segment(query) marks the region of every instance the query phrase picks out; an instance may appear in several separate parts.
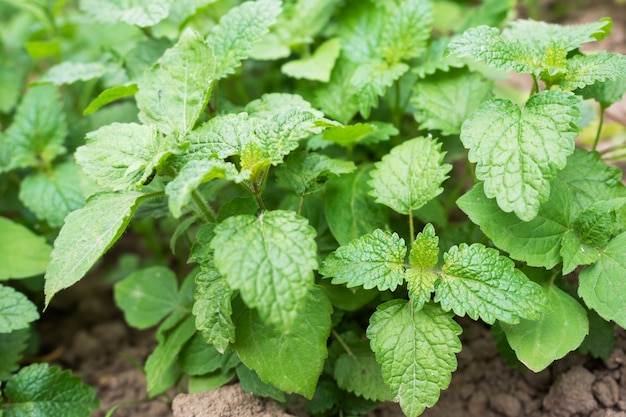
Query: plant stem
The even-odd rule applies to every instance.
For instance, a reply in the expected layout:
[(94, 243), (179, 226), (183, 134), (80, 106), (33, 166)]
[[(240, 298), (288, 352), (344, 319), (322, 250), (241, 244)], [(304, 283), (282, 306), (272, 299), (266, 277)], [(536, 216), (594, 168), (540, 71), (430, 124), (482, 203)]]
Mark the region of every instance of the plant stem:
[(598, 127), (593, 145), (592, 150), (595, 151), (599, 142), (600, 136), (601, 138), (601, 133), (603, 126), (604, 119), (605, 107), (601, 105), (600, 108), (599, 122)]
[(356, 358), (356, 357), (341, 336), (337, 333), (335, 329), (331, 329), (332, 334), (344, 349), (348, 354), (354, 358)]
[(217, 222), (217, 215), (213, 210), (204, 200), (198, 191), (194, 190), (191, 194), (193, 200), (196, 205), (200, 211), (201, 217), (205, 223), (213, 222)]
[(413, 246), (414, 242), (414, 233), (415, 235), (414, 228), (414, 223), (412, 210), (409, 210), (408, 217), (409, 215), (409, 225), (410, 241), (409, 250), (411, 250)]
[(535, 74), (532, 74), (533, 85), (530, 94), (531, 96), (537, 93), (538, 93), (539, 89), (537, 77), (536, 78)]
[(297, 214), (300, 215), (301, 215), (303, 207), (304, 200), (304, 196), (300, 196), (300, 198), (298, 208)]

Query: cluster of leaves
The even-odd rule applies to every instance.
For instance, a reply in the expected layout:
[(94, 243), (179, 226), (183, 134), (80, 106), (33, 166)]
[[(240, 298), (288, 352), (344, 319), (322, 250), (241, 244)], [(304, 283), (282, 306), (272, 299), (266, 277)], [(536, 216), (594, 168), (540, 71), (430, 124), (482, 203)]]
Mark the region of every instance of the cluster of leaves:
[[(526, 20), (507, 22), (514, 1), (486, 0), (476, 8), (463, 2), (419, 0), (353, 1), (326, 0), (110, 1), (82, 0), (69, 17), (128, 35), (122, 49), (107, 44), (104, 58), (84, 53), (51, 67), (28, 89), (0, 140), (0, 168), (19, 184), (19, 203), (55, 234), (54, 247), (13, 221), (1, 218), (0, 257), (17, 241), (39, 245), (37, 263), (22, 259), (3, 279), (28, 277), (45, 271), (45, 306), (60, 291), (78, 282), (137, 218), (151, 219), (153, 227), (172, 223), (169, 262), (137, 270), (116, 285), (114, 297), (130, 324), (142, 329), (157, 325), (157, 346), (145, 364), (149, 396), (155, 396), (182, 382), (191, 393), (217, 387), (238, 378), (244, 389), (285, 403), (293, 393), (309, 398), (307, 409), (315, 415), (359, 415), (384, 400), (396, 400), (409, 417), (421, 414), (449, 384), (461, 346), (455, 314), (490, 323), (523, 364), (537, 372), (576, 348), (601, 357), (611, 345), (612, 321), (625, 328), (626, 192), (619, 169), (608, 166), (597, 152), (575, 148), (586, 99), (598, 101), (601, 113), (626, 92), (626, 57), (612, 53), (583, 54), (579, 47), (610, 35), (610, 19), (573, 27)], [(12, 287), (4, 286), (9, 335), (38, 318), (36, 307)], [(500, 88), (494, 80), (511, 71), (529, 75), (534, 85), (528, 97)], [(76, 101), (85, 119), (63, 109), (58, 85), (71, 92), (90, 85), (87, 102)], [(68, 40), (52, 29), (46, 42), (28, 45), (48, 58)], [(70, 132), (69, 116), (88, 121)], [(82, 131), (86, 142), (67, 140)], [(57, 29), (53, 13), (46, 21)], [(193, 266), (180, 269), (180, 259)]]

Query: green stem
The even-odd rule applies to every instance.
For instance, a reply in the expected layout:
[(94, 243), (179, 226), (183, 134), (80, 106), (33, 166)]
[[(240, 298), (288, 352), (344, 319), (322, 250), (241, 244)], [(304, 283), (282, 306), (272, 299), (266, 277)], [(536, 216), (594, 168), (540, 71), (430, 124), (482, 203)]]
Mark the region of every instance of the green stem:
[(600, 139), (603, 126), (604, 120), (605, 107), (601, 105), (600, 108), (599, 123), (592, 149), (595, 152)]
[(297, 214), (300, 216), (302, 212), (304, 200), (304, 196), (300, 196), (300, 198), (298, 208)]
[(410, 232), (409, 230), (410, 236), (410, 241), (409, 250), (411, 250), (413, 246), (414, 242), (414, 233), (415, 235), (414, 228), (414, 223), (412, 210), (409, 210), (408, 217), (409, 215), (409, 226)]
[(531, 96), (537, 93), (538, 93), (539, 89), (538, 81), (536, 75), (534, 74), (532, 74), (533, 85), (530, 94)]
[(332, 329), (331, 331), (333, 336), (340, 344), (348, 354), (354, 358), (356, 358), (356, 357), (340, 335), (335, 331), (337, 330)]
[(213, 223), (217, 222), (217, 216), (213, 209), (206, 203), (198, 191), (194, 190), (191, 194), (193, 200), (197, 207), (200, 211), (201, 216), (200, 216), (205, 223), (213, 222)]

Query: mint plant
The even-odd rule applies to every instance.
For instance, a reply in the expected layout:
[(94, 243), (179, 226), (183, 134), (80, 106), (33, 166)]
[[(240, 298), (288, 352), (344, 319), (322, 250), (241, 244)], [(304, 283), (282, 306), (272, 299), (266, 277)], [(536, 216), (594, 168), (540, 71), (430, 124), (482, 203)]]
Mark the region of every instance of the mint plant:
[[(45, 273), (45, 303), (83, 277), (136, 219), (151, 219), (156, 228), (168, 223), (172, 256), (165, 262), (135, 271), (115, 286), (115, 299), (130, 324), (142, 329), (157, 325), (157, 346), (144, 365), (149, 396), (157, 396), (173, 386), (193, 392), (215, 388), (237, 378), (245, 389), (286, 403), (294, 393), (310, 399), (306, 407), (315, 415), (362, 414), (383, 400), (397, 400), (407, 416), (416, 416), (435, 403), (450, 382), (462, 344), (455, 315), (483, 321), (504, 334), (517, 359), (536, 372), (577, 348), (598, 356), (605, 353), (593, 342), (611, 331), (602, 320), (626, 325), (622, 300), (626, 190), (619, 169), (607, 165), (595, 150), (575, 149), (586, 98), (600, 103), (600, 114), (626, 91), (626, 57), (612, 53), (582, 54), (579, 46), (610, 35), (610, 18), (573, 27), (526, 20), (505, 22), (515, 2), (487, 0), (477, 7), (457, 4), (462, 21), (448, 22), (437, 3), (426, 0), (362, 1), (288, 0), (176, 2), (81, 1), (79, 14), (102, 24), (116, 24), (129, 34), (129, 47), (100, 61), (91, 58), (51, 67), (29, 91), (1, 142), (17, 148), (0, 154), (10, 170), (48, 166), (70, 149), (80, 171), (91, 183), (85, 205), (67, 210)], [(75, 148), (64, 147), (61, 115), (50, 115), (42, 141), (23, 133), (38, 93), (56, 101), (53, 84), (68, 85), (96, 81), (101, 85), (81, 108), (88, 117), (136, 104), (133, 114), (95, 125)], [(534, 84), (527, 96), (501, 89), (496, 82), (506, 70), (530, 75)], [(60, 216), (57, 209), (44, 205), (35, 214)], [(34, 114), (55, 112), (43, 104)]]

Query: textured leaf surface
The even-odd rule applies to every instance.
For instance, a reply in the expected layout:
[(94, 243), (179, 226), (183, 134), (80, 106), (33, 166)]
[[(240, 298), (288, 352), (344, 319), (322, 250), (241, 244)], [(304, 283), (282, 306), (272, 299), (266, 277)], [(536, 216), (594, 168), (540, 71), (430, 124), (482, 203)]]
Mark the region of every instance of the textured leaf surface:
[(179, 354), (186, 343), (192, 337), (196, 330), (193, 316), (187, 315), (184, 320), (173, 329), (167, 333), (147, 359), (145, 365), (145, 371), (147, 383), (147, 390), (150, 397), (160, 394), (172, 386), (178, 378), (177, 365), (177, 359)]
[(313, 269), (317, 269), (317, 247), (315, 241), (315, 230), (309, 225), (307, 220), (289, 211), (271, 211), (262, 214), (258, 217), (247, 215), (229, 217), (215, 228), (215, 236), (210, 243), (215, 252), (215, 264), (220, 273), (224, 275), (231, 287), (239, 290), (244, 301), (251, 308), (257, 308), (262, 319), (286, 331), (294, 324), (298, 309), (302, 304), (313, 283)]
[(328, 256), (320, 269), (320, 273), (326, 277), (333, 277), (332, 284), (345, 284), (349, 287), (362, 286), (366, 289), (378, 288), (380, 291), (393, 290), (404, 282), (404, 259), (406, 255), (406, 249), (405, 242), (395, 233), (390, 233), (377, 229), (373, 233), (365, 235), (339, 248)]
[(626, 233), (622, 233), (609, 242), (607, 246), (602, 249), (598, 260), (595, 264), (585, 268), (580, 275), (578, 293), (588, 306), (598, 312), (600, 316), (607, 320), (612, 320), (622, 327), (626, 326), (626, 310), (624, 306), (626, 302)]
[(176, 276), (170, 269), (160, 266), (156, 266), (134, 272), (119, 282), (115, 284), (114, 291), (115, 303), (123, 310), (125, 319), (130, 325), (140, 329), (144, 329), (155, 325), (176, 308), (178, 299), (178, 288)]
[(138, 91), (138, 88), (136, 84), (131, 84), (129, 85), (122, 85), (109, 88), (105, 90), (92, 100), (83, 112), (84, 117), (96, 111), (102, 107), (114, 101), (135, 95)]
[(577, 93), (582, 95), (586, 99), (594, 99), (604, 107), (608, 107), (612, 104), (620, 101), (623, 96), (626, 92), (626, 76), (625, 78), (613, 80), (609, 80), (602, 82), (594, 82), (594, 84), (588, 85), (582, 89), (577, 91)]
[(78, 377), (73, 375), (68, 371), (62, 371), (58, 366), (50, 367), (46, 364), (32, 364), (22, 369), (13, 377), (7, 383), (4, 393), (8, 403), (3, 404), (4, 412), (4, 417), (23, 417), (32, 416), (36, 417), (53, 416), (82, 417), (88, 415), (100, 405), (96, 395), (95, 389), (87, 385)]
[(63, 145), (67, 130), (67, 126), (61, 98), (55, 87), (49, 84), (44, 84), (30, 88), (23, 97), (16, 111), (13, 122), (0, 138), (0, 172), (6, 172), (16, 168), (35, 167), (42, 163), (49, 163), (56, 157), (67, 152)]
[(327, 355), (327, 339), (330, 333), (332, 307), (322, 290), (312, 286), (305, 295), (301, 310), (297, 312), (293, 327), (285, 334), (272, 325), (265, 322), (255, 310), (249, 310), (240, 304), (235, 310), (236, 341), (233, 347), (244, 364), (255, 371), (263, 381), (272, 385), (287, 393), (298, 393), (310, 399), (313, 395)]
[(453, 246), (445, 255), (441, 278), (436, 284), (435, 301), (441, 303), (441, 307), (447, 311), (452, 310), (459, 316), (467, 315), (475, 320), (479, 318), (492, 325), (497, 319), (502, 322), (516, 324), (523, 318), (532, 319), (538, 318), (546, 302), (541, 287), (527, 278), (520, 270), (516, 269), (513, 261), (501, 255), (498, 250), (486, 247), (480, 244)]
[(432, 224), (427, 224), (424, 228), (422, 232), (418, 233), (409, 254), (409, 262), (412, 268), (406, 271), (407, 288), (414, 307), (418, 311), (430, 298), (432, 293), (435, 289), (435, 283), (439, 277), (434, 272), (428, 271), (437, 264), (439, 252), (439, 239), (436, 235)]
[(207, 265), (203, 265), (201, 271), (196, 277), (196, 289), (194, 293), (195, 302), (192, 311), (196, 318), (196, 327), (201, 333), (205, 341), (215, 347), (219, 352), (224, 353), (228, 346), (235, 341), (235, 328), (231, 317), (232, 313), (231, 299), (232, 291), (225, 278), (220, 274), (211, 262)]
[(0, 266), (0, 281), (10, 279), (16, 279), (25, 278), (44, 273), (50, 260), (50, 254), (52, 249), (46, 242), (44, 237), (38, 236), (25, 227), (6, 218), (0, 216)]
[[(432, 3), (426, 0), (407, 0), (397, 3), (388, 2), (384, 8), (390, 7), (392, 10), (386, 10), (385, 24), (383, 26), (382, 34), (379, 45), (382, 55), (390, 63), (394, 63), (416, 57), (422, 54), (425, 50), (427, 41), (431, 34), (433, 15)], [(397, 8), (389, 6), (397, 4)]]
[(549, 180), (555, 177), (557, 171), (565, 167), (567, 158), (574, 150), (574, 139), (577, 133), (576, 123), (580, 117), (580, 101), (575, 95), (557, 90), (549, 90), (533, 95), (522, 110), (510, 100), (500, 99), (493, 99), (485, 103), (462, 125), (461, 138), (465, 147), (469, 149), (469, 160), (477, 163), (476, 176), (485, 183), (484, 190), (487, 197), (496, 199), (500, 208), (506, 212), (513, 212), (523, 220), (529, 221), (536, 217), (540, 204), (548, 199), (550, 192)]
[(221, 18), (219, 25), (215, 26), (207, 37), (207, 42), (214, 50), (216, 61), (215, 75), (217, 80), (233, 73), (239, 65), (241, 60), (247, 58), (252, 50), (254, 44), (260, 40), (269, 31), (269, 27), (275, 23), (277, 17), (281, 12), (281, 2), (277, 0), (246, 1), (239, 6), (233, 8)]
[(459, 134), (463, 123), (479, 106), (483, 102), (492, 96), (493, 83), (485, 80), (480, 74), (462, 70), (452, 72), (442, 73), (427, 78), (415, 84), (414, 90), (415, 94), (410, 100), (416, 109), (415, 117), (422, 128), (439, 130), (445, 135)]
[(321, 44), (310, 57), (303, 58), (296, 60), (289, 61), (281, 67), (281, 71), (288, 76), (300, 79), (305, 79), (324, 82), (330, 81), (331, 72), (340, 53), (341, 43), (339, 39), (333, 38)]
[(31, 174), (24, 178), (20, 186), (19, 198), (39, 219), (47, 221), (50, 226), (56, 228), (61, 227), (64, 219), (71, 211), (83, 207), (85, 203), (85, 193), (81, 185), (81, 173), (79, 167), (72, 162), (68, 162), (54, 166), (50, 172), (40, 172)]
[(163, 0), (128, 0), (124, 1), (114, 0), (80, 0), (80, 9), (85, 12), (97, 21), (105, 23), (113, 23), (124, 22), (131, 25), (136, 25), (140, 27), (146, 27), (154, 25), (167, 17), (169, 13), (170, 6), (170, 2)]
[(55, 241), (50, 263), (45, 276), (45, 284), (46, 306), (57, 292), (72, 285), (81, 279), (106, 250), (111, 247), (124, 231), (130, 220), (137, 206), (141, 193), (132, 192), (124, 194), (106, 193), (97, 194), (89, 200), (84, 208), (74, 211), (66, 217), (64, 225)]
[(382, 375), (381, 365), (377, 362), (374, 354), (370, 348), (367, 341), (357, 341), (349, 344), (350, 353), (345, 353), (340, 356), (335, 363), (333, 375), (339, 387), (371, 401), (388, 401), (394, 399), (389, 388), (384, 381)]
[(325, 130), (323, 136), (324, 140), (336, 143), (342, 146), (351, 146), (355, 144), (368, 144), (380, 142), (386, 140), (391, 136), (397, 135), (398, 131), (393, 125), (377, 122), (370, 123), (358, 123), (351, 125), (337, 126), (333, 126)]
[(388, 206), (399, 213), (404, 214), (419, 208), (440, 194), (444, 190), (441, 186), (452, 166), (443, 162), (444, 154), (441, 150), (441, 144), (431, 138), (417, 137), (393, 148), (389, 154), (383, 157), (381, 161), (375, 164), (376, 168), (371, 174), (372, 178), (369, 184), (372, 188), (371, 195), (375, 197), (377, 202)]
[(0, 356), (0, 381), (5, 381), (11, 378), (12, 374), (19, 369), (19, 362), (22, 357), (31, 336), (29, 329), (24, 329), (22, 330), (14, 331), (7, 333), (0, 332), (0, 352), (3, 352)]
[(84, 172), (101, 186), (114, 191), (139, 189), (147, 179), (175, 150), (176, 146), (172, 138), (165, 138), (157, 132), (154, 126), (131, 123), (113, 123), (104, 126), (93, 132), (87, 134), (87, 144), (78, 148), (75, 155)]
[(276, 173), (278, 183), (287, 187), (295, 191), (297, 195), (303, 196), (320, 191), (324, 188), (327, 181), (331, 178), (354, 171), (356, 167), (353, 162), (334, 159), (322, 154), (305, 152), (300, 152), (289, 155), (285, 162)]
[(139, 119), (146, 124), (154, 125), (159, 131), (165, 134), (173, 133), (182, 136), (191, 130), (207, 103), (211, 89), (210, 82), (214, 79), (215, 71), (215, 58), (212, 50), (200, 35), (188, 28), (180, 37), (176, 45), (166, 51), (156, 64), (144, 73), (143, 77), (138, 82), (138, 92), (136, 96), (137, 105), (140, 110)]
[(514, 350), (519, 360), (534, 372), (540, 372), (555, 360), (562, 358), (569, 352), (579, 347), (590, 329), (586, 311), (576, 300), (557, 287), (553, 285), (544, 289), (548, 302), (548, 306), (537, 320), (522, 320), (519, 324), (513, 325), (501, 323), (510, 345)]
[(560, 87), (564, 89), (574, 89), (579, 88), (599, 82), (604, 82), (608, 80), (626, 79), (626, 56), (620, 54), (601, 51), (595, 54), (585, 55), (577, 55), (568, 60), (567, 65), (567, 74), (565, 74), (563, 81), (559, 83)]
[(86, 81), (98, 78), (105, 74), (106, 70), (105, 66), (101, 63), (97, 62), (87, 63), (73, 62), (65, 61), (50, 68), (39, 80), (42, 81), (51, 82), (56, 85), (68, 84), (72, 84), (78, 81)]
[(200, 185), (213, 179), (222, 178), (239, 182), (245, 178), (239, 178), (235, 164), (215, 158), (202, 160), (192, 160), (183, 167), (174, 180), (168, 183), (165, 189), (166, 194), (169, 196), (169, 208), (172, 214), (175, 218), (179, 218), (182, 214), (182, 208), (190, 203), (192, 194)]
[(426, 304), (420, 311), (415, 311), (409, 302), (402, 300), (393, 300), (379, 306), (371, 317), (367, 333), (377, 360), (381, 364), (384, 381), (390, 386), (392, 393), (406, 415), (412, 417), (420, 415), (426, 408), (435, 405), (440, 395), (440, 391), (448, 387), (451, 379), (451, 374), (457, 367), (456, 355), (461, 349), (461, 343), (458, 337), (462, 330), (458, 324), (452, 320), (452, 316), (433, 304)]
[(240, 113), (217, 116), (192, 131), (186, 138), (189, 143), (189, 147), (183, 156), (184, 160), (197, 159), (205, 159), (213, 155), (223, 159), (229, 156), (240, 154), (244, 145), (252, 140), (253, 134), (253, 124), (249, 119), (247, 113)]
[(31, 322), (39, 319), (39, 314), (35, 305), (23, 294), (17, 291), (11, 287), (0, 284), (0, 333), (8, 333), (17, 330), (27, 328)]

